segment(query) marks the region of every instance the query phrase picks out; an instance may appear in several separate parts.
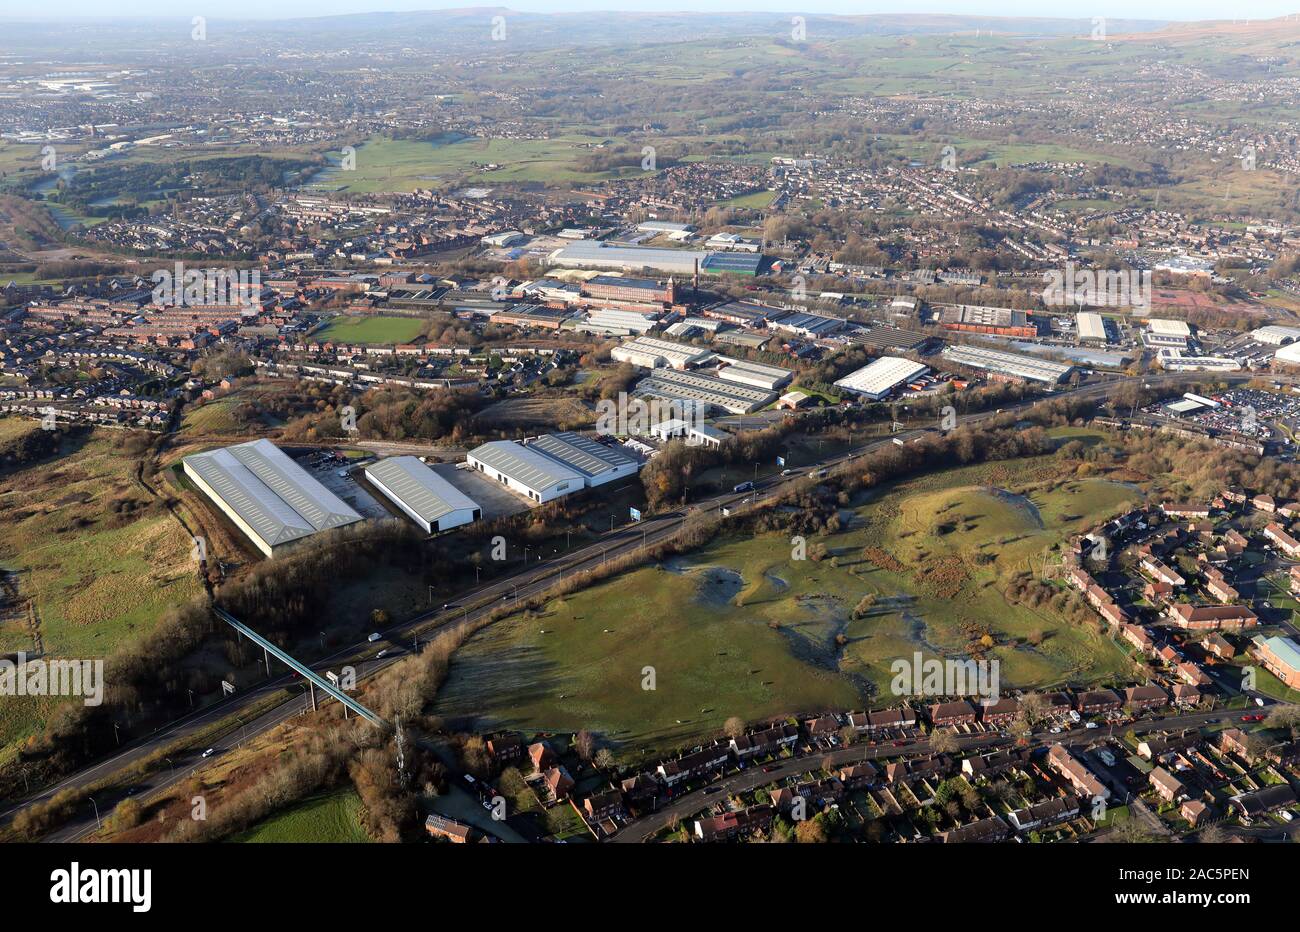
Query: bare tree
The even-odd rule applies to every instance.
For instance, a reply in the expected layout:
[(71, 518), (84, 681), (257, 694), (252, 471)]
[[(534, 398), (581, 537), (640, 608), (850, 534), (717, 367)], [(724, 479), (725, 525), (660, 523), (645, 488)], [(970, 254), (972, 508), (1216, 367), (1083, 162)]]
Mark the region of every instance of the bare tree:
[(576, 734), (574, 743), (576, 751), (581, 759), (585, 761), (592, 761), (596, 750), (596, 739), (594, 734), (590, 731), (586, 729), (582, 729)]
[(959, 747), (956, 735), (951, 730), (945, 729), (935, 729), (930, 738), (930, 747), (936, 753), (954, 753)]

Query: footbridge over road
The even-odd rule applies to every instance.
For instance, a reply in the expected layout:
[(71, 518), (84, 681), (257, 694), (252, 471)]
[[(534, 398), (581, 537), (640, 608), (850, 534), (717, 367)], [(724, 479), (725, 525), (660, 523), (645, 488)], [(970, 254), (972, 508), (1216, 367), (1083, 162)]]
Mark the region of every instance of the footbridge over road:
[(213, 606), (213, 610), (217, 617), (232, 627), (242, 636), (247, 638), (300, 675), (316, 688), (320, 689), (340, 702), (348, 709), (377, 727), (391, 730), (391, 725), (379, 715), (372, 711), (305, 664), (299, 661), (221, 608)]

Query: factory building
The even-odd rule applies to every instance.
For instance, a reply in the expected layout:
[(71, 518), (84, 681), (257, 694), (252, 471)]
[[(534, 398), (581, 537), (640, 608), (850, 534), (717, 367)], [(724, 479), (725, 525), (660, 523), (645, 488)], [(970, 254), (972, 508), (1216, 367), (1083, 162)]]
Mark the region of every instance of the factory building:
[(942, 356), (954, 364), (986, 372), (991, 379), (1005, 381), (1034, 381), (1049, 384), (1058, 384), (1074, 369), (1072, 365), (982, 347), (959, 345), (950, 345), (943, 350)]
[(795, 334), (810, 339), (817, 339), (836, 332), (844, 327), (845, 321), (839, 318), (801, 312), (784, 314), (769, 320), (768, 325), (771, 329)]
[(1179, 320), (1152, 318), (1148, 320), (1148, 330), (1143, 333), (1143, 341), (1148, 347), (1176, 349), (1182, 351), (1187, 350), (1191, 337), (1191, 329), (1186, 322)]
[(558, 432), (524, 440), (525, 446), (580, 474), (586, 487), (596, 487), (630, 475), (635, 475), (640, 470), (640, 462), (634, 457), (617, 448), (575, 432)]
[(702, 268), (710, 254), (704, 251), (694, 250), (615, 245), (596, 240), (583, 240), (569, 243), (551, 253), (547, 260), (549, 265), (562, 267), (618, 270), (634, 272), (646, 269), (669, 275), (693, 275), (698, 265)]
[(695, 372), (686, 372), (669, 369), (655, 369), (653, 373), (640, 381), (632, 392), (635, 397), (667, 400), (696, 402), (734, 414), (746, 414), (767, 406), (777, 397), (777, 392), (748, 386)]
[(1300, 366), (1300, 343), (1292, 343), (1281, 346), (1274, 354), (1273, 359), (1275, 363), (1279, 363), (1288, 366)]
[(365, 474), (370, 483), (382, 493), (428, 534), (443, 531), (479, 520), (482, 515), (479, 505), (415, 456), (398, 456), (386, 459), (366, 467)]
[(780, 312), (776, 309), (762, 305), (745, 302), (729, 302), (703, 309), (700, 315), (743, 327), (759, 327), (764, 326), (769, 316)]
[(467, 458), (470, 467), (534, 502), (548, 502), (584, 488), (586, 483), (583, 475), (537, 450), (513, 441), (491, 441), (472, 450)]
[(259, 440), (185, 457), (182, 462), (184, 473), (249, 539), (266, 556), (275, 557), (316, 533), (346, 526), (363, 520), (359, 514), (325, 487), (267, 439)]
[(575, 432), (560, 432), (526, 439), (522, 442), (494, 441), (481, 445), (469, 453), (468, 460), (471, 467), (504, 484), (514, 491), (536, 502), (550, 501), (586, 488), (594, 488), (637, 473), (641, 464), (637, 459), (620, 449)]
[(1026, 311), (995, 307), (964, 305), (941, 307), (939, 318), (942, 328), (953, 331), (970, 332), (1029, 338), (1037, 337), (1038, 328)]
[(747, 385), (771, 391), (783, 387), (793, 380), (793, 371), (782, 367), (723, 356), (718, 359), (717, 376), (723, 380)]
[(1261, 343), (1277, 346), (1282, 346), (1294, 342), (1300, 338), (1300, 328), (1277, 325), (1266, 325), (1251, 332), (1251, 337)]
[(1108, 338), (1105, 325), (1105, 321), (1101, 314), (1094, 312), (1081, 312), (1076, 315), (1077, 333), (1079, 342), (1108, 342)]
[(644, 368), (662, 368), (683, 369), (701, 362), (710, 356), (710, 351), (685, 344), (640, 336), (622, 344), (611, 351), (611, 357), (616, 361), (629, 363)]
[(907, 383), (929, 372), (929, 367), (904, 357), (882, 356), (863, 367), (837, 380), (835, 386), (873, 401), (879, 400), (887, 396), (899, 386)]
[(639, 311), (620, 309), (601, 308), (589, 311), (584, 318), (571, 322), (572, 328), (579, 331), (620, 336), (643, 334), (657, 325), (663, 312), (658, 311)]
[(598, 275), (581, 284), (582, 295), (595, 299), (610, 301), (662, 304), (671, 305), (676, 301), (675, 283), (670, 277), (665, 285), (656, 280), (603, 275)]
[(1237, 371), (1242, 368), (1240, 360), (1228, 357), (1198, 356), (1188, 355), (1176, 348), (1168, 347), (1158, 350), (1157, 361), (1161, 367), (1167, 371)]

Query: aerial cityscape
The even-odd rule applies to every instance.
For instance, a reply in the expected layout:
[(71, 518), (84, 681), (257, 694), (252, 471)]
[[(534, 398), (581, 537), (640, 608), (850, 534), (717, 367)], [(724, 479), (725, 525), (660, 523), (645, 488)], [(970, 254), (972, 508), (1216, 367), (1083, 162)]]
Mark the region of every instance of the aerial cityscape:
[[(1300, 833), (1300, 15), (1112, 18), (951, 13), (518, 11), (506, 8), (274, 15), (244, 10), (64, 16), (0, 16), (0, 823), (0, 841), (57, 843), (171, 859), (152, 843), (238, 842), (207, 849), (218, 866), (266, 842), (331, 843), (359, 870), (364, 844), (419, 845), (445, 870), (471, 845), (872, 845), (867, 857), (925, 857), (931, 871), (963, 864), (952, 843), (1052, 858), (1058, 850), (1155, 866), (1218, 851), (1204, 905), (1253, 902), (1222, 874)], [(75, 862), (52, 878), (51, 902), (105, 903), (109, 887)]]

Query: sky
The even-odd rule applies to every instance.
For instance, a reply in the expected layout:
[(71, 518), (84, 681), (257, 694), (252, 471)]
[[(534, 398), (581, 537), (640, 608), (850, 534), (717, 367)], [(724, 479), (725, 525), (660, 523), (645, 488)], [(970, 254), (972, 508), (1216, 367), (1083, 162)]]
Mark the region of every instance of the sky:
[(576, 12), (596, 10), (687, 10), (700, 12), (763, 11), (855, 14), (916, 12), (1019, 16), (1057, 16), (1089, 19), (1096, 17), (1174, 20), (1268, 18), (1300, 12), (1300, 0), (1048, 0), (864, 0), (802, 0), (752, 0), (514, 0), (510, 2), (475, 0), (453, 3), (428, 0), (262, 0), (65, 0), (0, 0), (0, 19), (48, 19), (116, 16), (186, 18), (202, 14), (212, 21), (225, 18), (288, 18), (364, 12), (425, 10), (452, 7), (499, 6), (530, 12)]

